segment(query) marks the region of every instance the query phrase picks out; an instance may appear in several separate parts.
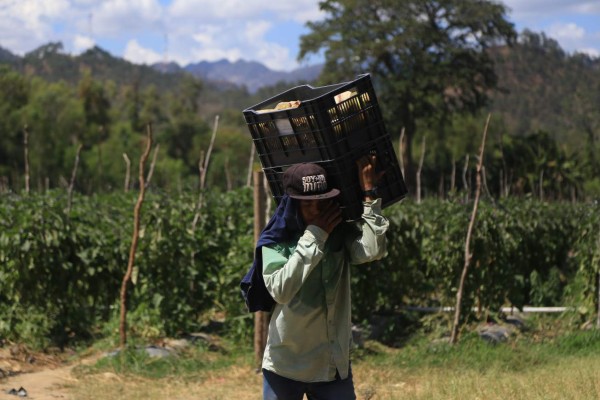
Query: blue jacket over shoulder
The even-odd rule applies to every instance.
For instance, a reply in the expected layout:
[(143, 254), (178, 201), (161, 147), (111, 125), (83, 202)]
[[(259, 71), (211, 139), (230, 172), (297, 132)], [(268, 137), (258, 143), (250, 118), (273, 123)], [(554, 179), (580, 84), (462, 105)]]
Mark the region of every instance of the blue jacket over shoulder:
[(279, 204), (274, 214), (262, 232), (256, 245), (253, 264), (248, 272), (243, 278), (240, 284), (242, 295), (250, 312), (263, 311), (271, 311), (276, 303), (266, 288), (262, 274), (262, 246), (286, 242), (297, 238), (301, 235), (305, 228), (301, 218), (298, 213), (298, 208), (296, 202), (285, 194), (281, 199)]

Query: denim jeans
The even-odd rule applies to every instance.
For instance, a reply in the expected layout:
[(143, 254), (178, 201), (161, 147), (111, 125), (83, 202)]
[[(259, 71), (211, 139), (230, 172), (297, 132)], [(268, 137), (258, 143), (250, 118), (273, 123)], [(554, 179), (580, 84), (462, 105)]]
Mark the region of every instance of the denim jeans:
[(280, 376), (270, 371), (263, 369), (263, 400), (302, 400), (305, 393), (309, 400), (356, 400), (355, 395), (351, 367), (347, 379), (341, 379), (338, 372), (334, 380), (329, 382), (301, 382)]

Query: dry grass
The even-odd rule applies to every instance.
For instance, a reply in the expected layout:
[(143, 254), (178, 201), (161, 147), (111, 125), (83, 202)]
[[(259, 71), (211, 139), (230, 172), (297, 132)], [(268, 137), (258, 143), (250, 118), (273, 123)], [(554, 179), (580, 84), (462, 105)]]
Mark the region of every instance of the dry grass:
[(356, 378), (357, 394), (359, 399), (381, 400), (400, 400), (409, 399), (414, 400), (453, 399), (520, 400), (560, 400), (570, 399), (577, 400), (600, 400), (600, 357), (595, 358), (573, 359), (554, 365), (547, 365), (518, 372), (498, 372), (456, 371), (426, 368), (413, 371), (394, 369), (375, 372), (361, 366), (356, 368)]
[[(358, 399), (364, 400), (443, 399), (482, 399), (549, 400), (556, 399), (593, 400), (600, 399), (600, 357), (568, 357), (558, 362), (529, 368), (517, 372), (496, 370), (478, 371), (472, 369), (450, 370), (437, 367), (402, 367), (388, 363), (372, 362), (369, 358), (355, 362), (353, 368)], [(126, 399), (130, 400), (187, 399), (220, 400), (230, 399), (261, 400), (262, 379), (248, 365), (234, 365), (214, 372), (201, 370), (196, 377), (151, 379), (132, 376), (120, 376), (109, 371), (83, 375), (70, 389), (73, 400), (107, 400)]]
[(129, 376), (121, 377), (113, 373), (102, 373), (84, 376), (71, 390), (73, 400), (114, 400), (118, 399), (139, 400), (159, 400), (169, 399), (178, 400), (201, 399), (207, 400), (228, 399), (239, 399), (258, 400), (262, 398), (261, 391), (262, 383), (261, 376), (257, 374), (249, 367), (232, 366), (217, 373), (204, 372), (198, 379), (160, 379), (156, 380)]

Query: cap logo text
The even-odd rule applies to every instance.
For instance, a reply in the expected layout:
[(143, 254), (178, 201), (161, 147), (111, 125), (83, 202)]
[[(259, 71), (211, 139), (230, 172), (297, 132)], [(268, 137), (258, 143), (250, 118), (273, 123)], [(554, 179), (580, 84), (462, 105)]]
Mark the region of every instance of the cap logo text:
[(327, 190), (327, 184), (325, 176), (326, 175), (320, 174), (318, 175), (314, 175), (306, 176), (302, 177), (303, 189), (303, 193), (319, 192), (323, 192), (323, 191)]

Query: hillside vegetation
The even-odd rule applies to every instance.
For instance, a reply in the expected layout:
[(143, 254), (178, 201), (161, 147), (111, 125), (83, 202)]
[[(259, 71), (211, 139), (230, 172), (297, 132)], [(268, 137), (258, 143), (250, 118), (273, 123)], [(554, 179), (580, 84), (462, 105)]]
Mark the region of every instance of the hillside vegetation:
[[(166, 189), (196, 187), (199, 160), (207, 149), (215, 115), (220, 115), (219, 128), (206, 186), (223, 191), (246, 184), (252, 142), (241, 113), (243, 109), (294, 86), (289, 83), (279, 83), (250, 94), (246, 88), (200, 80), (185, 72), (163, 73), (148, 66), (131, 64), (96, 47), (78, 56), (64, 55), (60, 43), (50, 43), (20, 58), (3, 51), (1, 59), (5, 64), (0, 70), (0, 109), (4, 116), (0, 124), (0, 186), (6, 190), (24, 189), (23, 137), (26, 126), (29, 136), (29, 157), (32, 189), (64, 187), (71, 174), (77, 147), (83, 145), (75, 189), (87, 193), (122, 188), (125, 173), (124, 152), (134, 161), (139, 153), (147, 124), (151, 123), (159, 147), (154, 185)], [(507, 194), (521, 195), (546, 193), (546, 198), (583, 198), (600, 194), (599, 144), (600, 118), (594, 105), (600, 104), (600, 61), (580, 54), (569, 55), (544, 35), (525, 31), (514, 46), (491, 49), (499, 79), (499, 91), (492, 93), (491, 105), (473, 115), (450, 117), (441, 131), (435, 121), (419, 118), (419, 135), (412, 144), (414, 154), (420, 154), (422, 140), (427, 139), (422, 183), (424, 195), (444, 196), (464, 186), (457, 172), (463, 169), (466, 155), (475, 153), (486, 113), (492, 113), (486, 170), (491, 192), (496, 196)], [(396, 141), (402, 129), (392, 116), (387, 118), (387, 130)], [(386, 104), (380, 103), (385, 115)]]

